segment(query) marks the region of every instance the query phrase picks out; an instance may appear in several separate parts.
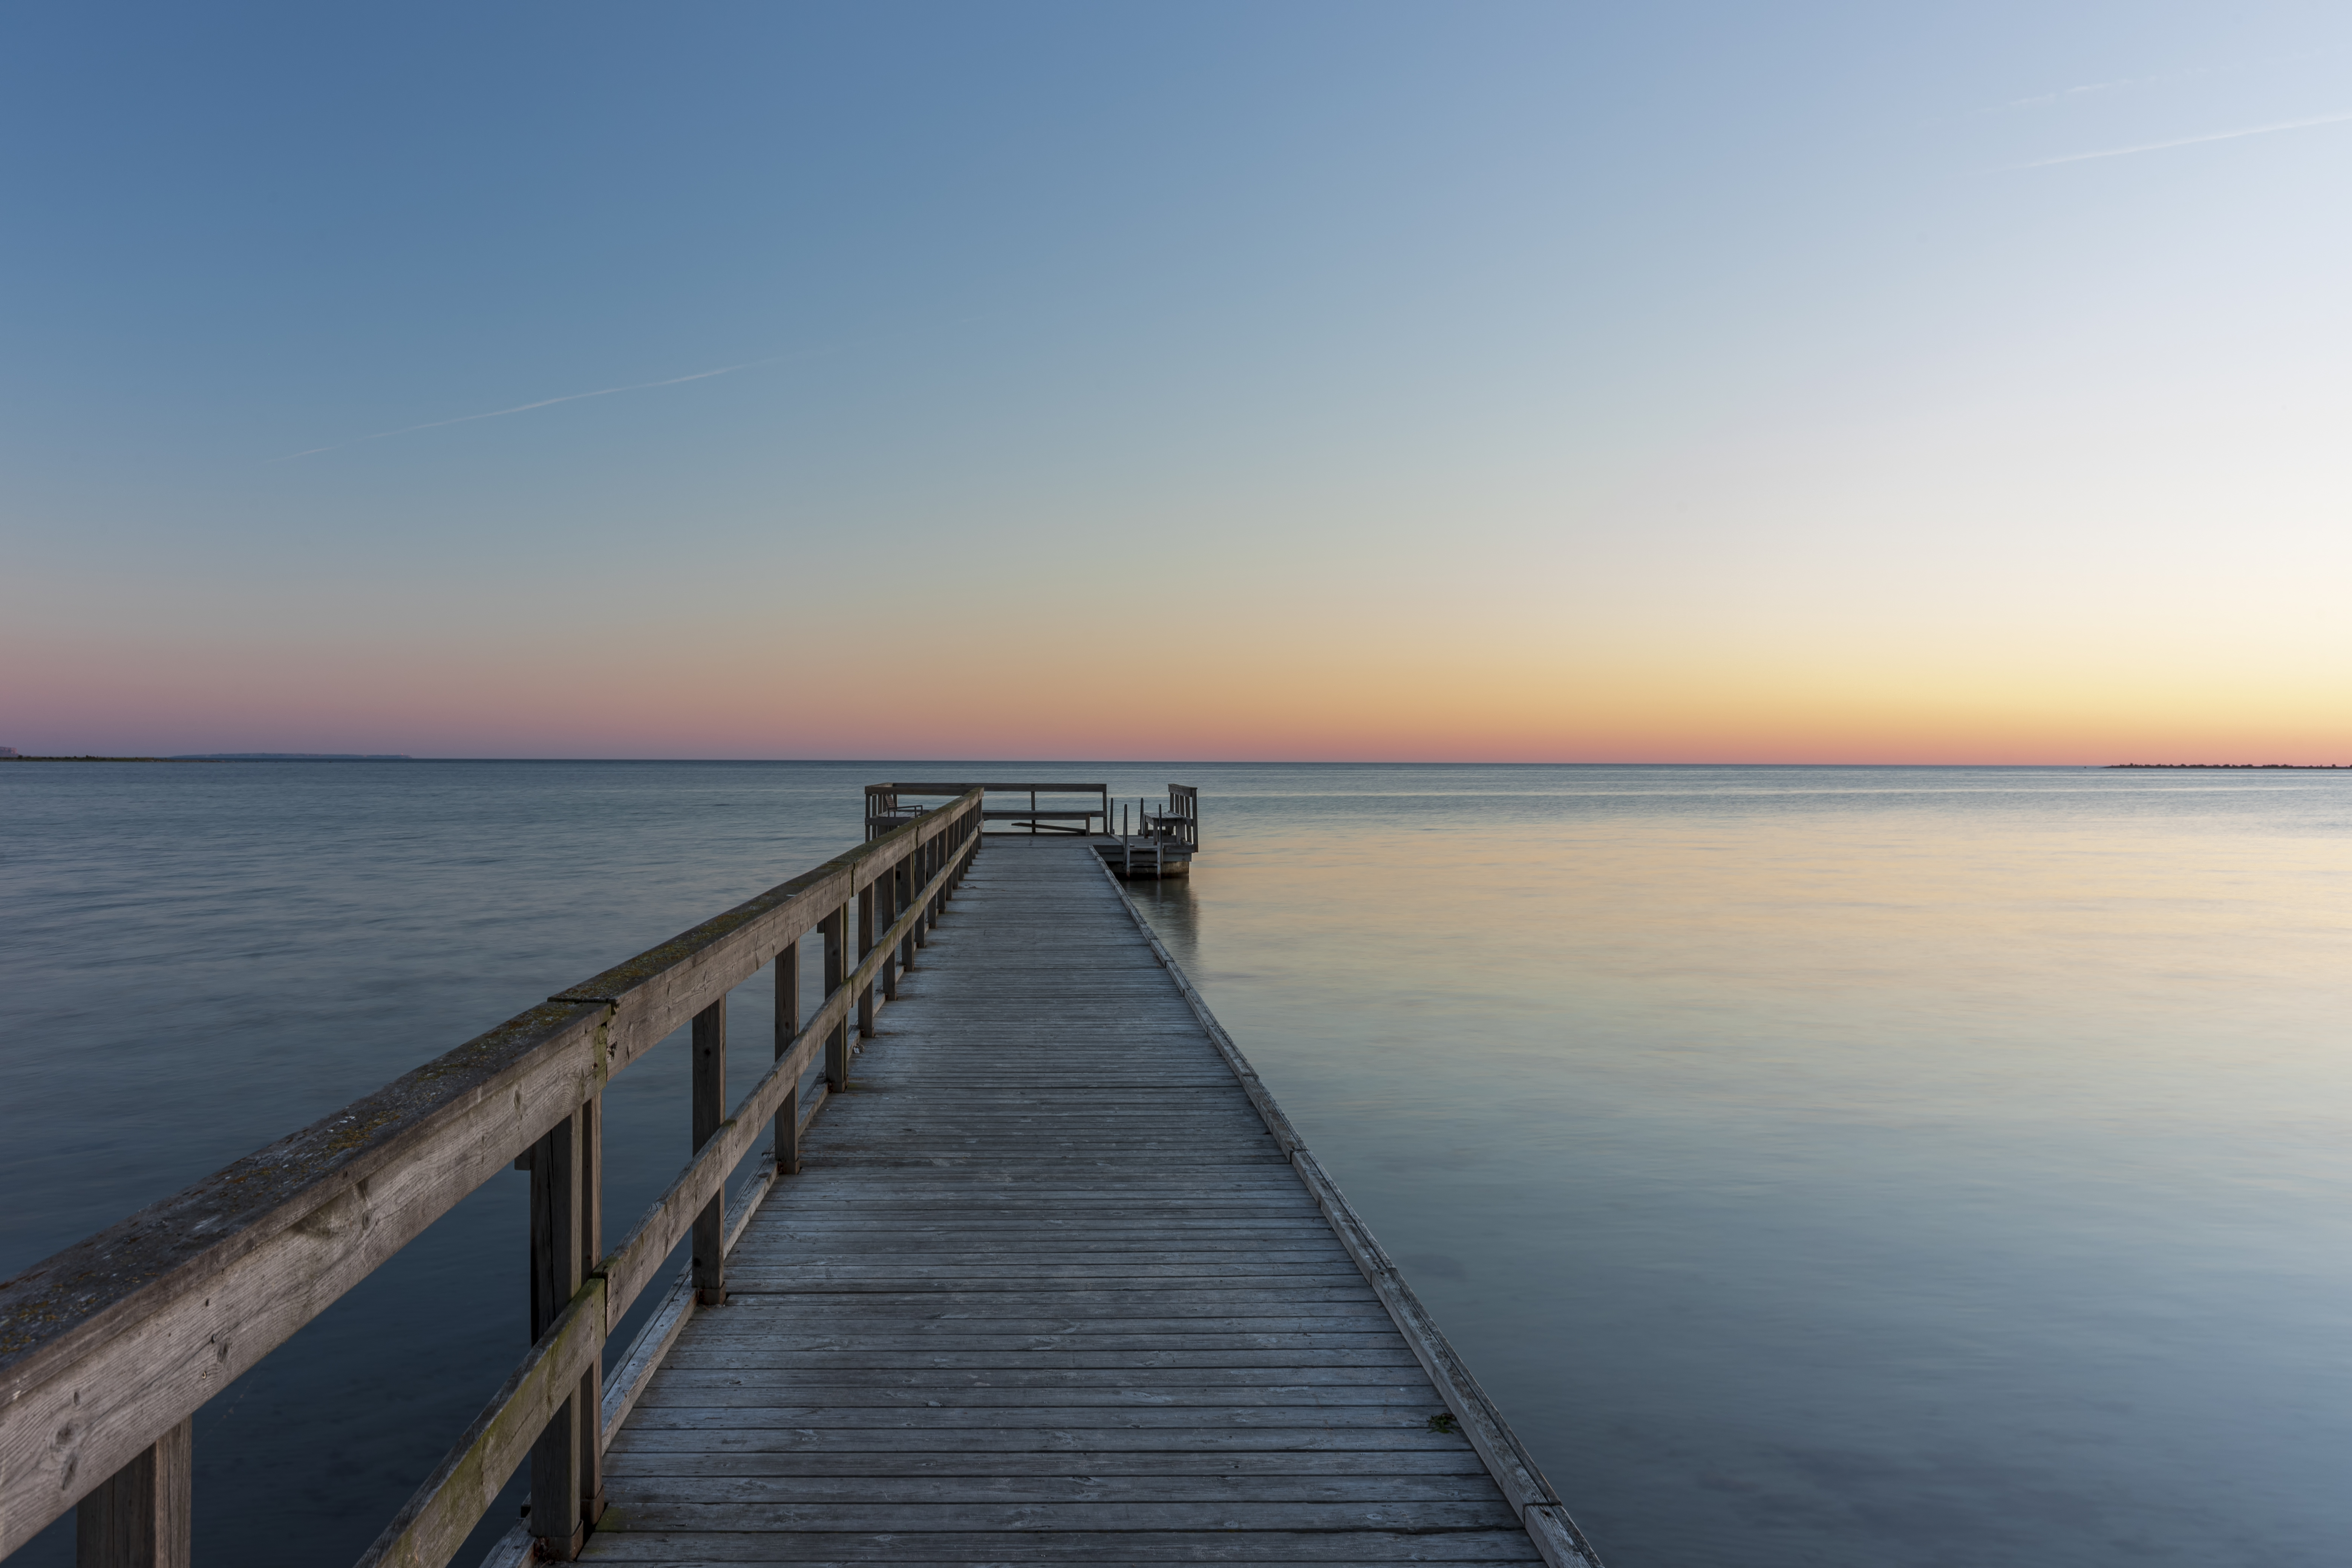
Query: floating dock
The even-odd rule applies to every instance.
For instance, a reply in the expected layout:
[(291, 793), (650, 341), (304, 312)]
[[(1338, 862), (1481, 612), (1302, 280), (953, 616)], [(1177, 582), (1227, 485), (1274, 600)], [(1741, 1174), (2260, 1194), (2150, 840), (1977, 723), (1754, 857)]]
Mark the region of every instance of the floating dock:
[[(982, 835), (977, 789), (572, 991), (0, 1289), (0, 1552), (77, 1506), (85, 1565), (184, 1568), (189, 1415), (213, 1388), (280, 1341), (431, 1218), (520, 1153), (532, 1173), (535, 1342), (514, 1376), (361, 1562), (436, 1568), (449, 1562), (519, 1463), (530, 1464), (533, 1506), (488, 1562), (855, 1564), (1520, 1563), (1596, 1568), (1596, 1561), (1546, 1481), (1105, 866), (1093, 835)], [(695, 1161), (618, 1248), (602, 1247), (596, 1097), (605, 1077), (689, 1018), (695, 1045)], [(726, 1114), (724, 994), (768, 964), (776, 973), (778, 1064)], [(803, 1022), (797, 939), (821, 938), (824, 998)], [(650, 1289), (665, 1292), (637, 1339), (606, 1355), (608, 1326)], [(729, 1202), (724, 1183), (773, 1127), (773, 1147)], [(680, 1239), (693, 1260), (674, 1282), (656, 1276)]]

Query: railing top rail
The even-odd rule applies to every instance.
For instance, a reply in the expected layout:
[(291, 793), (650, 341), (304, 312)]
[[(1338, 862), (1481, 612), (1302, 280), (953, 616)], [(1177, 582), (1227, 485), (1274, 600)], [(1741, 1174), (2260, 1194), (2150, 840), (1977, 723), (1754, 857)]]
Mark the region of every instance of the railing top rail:
[(533, 1007), (346, 1106), (34, 1265), (0, 1286), (0, 1415), (33, 1384), (53, 1373), (70, 1343), (110, 1335), (129, 1301), (203, 1264), (226, 1271), (281, 1228), (320, 1209), (328, 1186), (363, 1184), (404, 1151), (435, 1114), (477, 1095), (535, 1055), (593, 1032), (608, 1007), (551, 1000)]
[(910, 821), (744, 902), (555, 995), (554, 1001), (622, 1001), (662, 973), (677, 968), (770, 913), (822, 889), (879, 855), (886, 864), (895, 864), (909, 847), (937, 833), (940, 825)]
[(1109, 787), (1101, 783), (898, 783), (867, 785), (867, 793), (891, 792), (927, 795), (959, 795), (975, 789), (985, 791), (1026, 791), (1099, 794)]
[(0, 1282), (0, 1554), (4, 1556), (299, 1328), (572, 1111), (613, 1073), (804, 935), (863, 884), (981, 810), (976, 786), (960, 799), (915, 818), (549, 999), (299, 1131)]

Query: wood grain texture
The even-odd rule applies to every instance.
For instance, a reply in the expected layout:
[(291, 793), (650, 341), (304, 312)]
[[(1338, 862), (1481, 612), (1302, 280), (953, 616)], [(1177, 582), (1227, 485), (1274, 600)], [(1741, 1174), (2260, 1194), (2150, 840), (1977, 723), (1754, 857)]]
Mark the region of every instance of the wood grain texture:
[(876, 869), (977, 845), (981, 795), (976, 790), (575, 986), (297, 1133), (0, 1284), (0, 1555), (4, 1557), (122, 1468), (581, 1106), (593, 1100), (611, 1074), (789, 947)]
[(75, 1539), (76, 1568), (190, 1568), (192, 1553), (192, 1422), (183, 1421), (131, 1462), (82, 1499), (78, 1506)]
[[(583, 1118), (579, 1113), (560, 1122), (532, 1148), (530, 1161), (530, 1333), (534, 1344), (554, 1327), (562, 1310), (573, 1301), (583, 1282), (584, 1242), (581, 1228), (584, 1142), (580, 1133)], [(582, 1385), (560, 1404), (533, 1447), (531, 1458), (531, 1517), (543, 1557), (568, 1558), (580, 1537), (601, 1489), (590, 1463), (598, 1454), (582, 1423), (595, 1408), (595, 1364), (582, 1368)]]
[(693, 1313), (614, 1435), (606, 1458), (610, 1513), (583, 1552), (588, 1561), (889, 1563), (1542, 1561), (1515, 1507), (1448, 1415), (1448, 1405), (1328, 1214), (1294, 1168), (1286, 1123), (1267, 1120), (1083, 842), (995, 838), (965, 869), (950, 916), (932, 925), (930, 898), (908, 895), (929, 936), (824, 1121), (803, 1135), (803, 1173), (777, 1185), (728, 1258), (729, 1306)]
[(339, 1111), (0, 1285), (0, 1556), (14, 1551), (343, 1294), (591, 1097), (604, 1080), (603, 1006), (551, 1004), (534, 1009)]
[[(603, 1391), (600, 1420), (595, 1429), (600, 1452), (609, 1445), (656, 1369), (663, 1363), (684, 1324), (695, 1312), (698, 1297), (691, 1263), (678, 1271), (671, 1289), (655, 1310), (624, 1355)], [(731, 1253), (751, 1215), (761, 1204), (780, 1173), (775, 1152), (772, 1152), (728, 1203), (725, 1246)]]

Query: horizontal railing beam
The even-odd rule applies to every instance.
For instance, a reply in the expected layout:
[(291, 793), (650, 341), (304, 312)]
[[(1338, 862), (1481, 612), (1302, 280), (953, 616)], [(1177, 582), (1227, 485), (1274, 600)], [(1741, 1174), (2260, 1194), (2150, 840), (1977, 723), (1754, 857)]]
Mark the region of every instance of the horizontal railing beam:
[[(359, 1561), (359, 1568), (443, 1568), (461, 1549), (469, 1532), (494, 1504), (506, 1482), (603, 1351), (609, 1331), (605, 1281), (591, 1277), (425, 1483)], [(602, 1412), (584, 1412), (583, 1419), (597, 1420)]]
[(45, 1261), (0, 1289), (0, 1556), (14, 1551), (316, 1316), (577, 1108), (604, 1080), (603, 1006), (549, 1005), (529, 1012), (354, 1104)]
[(868, 786), (870, 793), (888, 792), (929, 795), (958, 795), (973, 790), (989, 791), (1034, 791), (1040, 793), (1071, 793), (1101, 794), (1108, 787), (1101, 783), (981, 783), (961, 784), (937, 783), (914, 783)]
[(304, 1129), (0, 1284), (0, 1557), (11, 1553), (319, 1313), (601, 1089), (608, 1078), (709, 1002), (749, 977), (866, 884), (946, 833), (978, 826), (979, 794), (967, 795), (533, 1008)]
[(614, 1071), (620, 1070), (809, 932), (866, 885), (951, 828), (979, 805), (977, 800), (950, 805), (912, 819), (859, 847), (559, 994), (558, 1000), (610, 1002), (616, 1009), (611, 1030)]
[(865, 958), (826, 997), (787, 1049), (754, 1086), (618, 1247), (598, 1268), (610, 1282), (609, 1309), (616, 1322), (656, 1277), (662, 1263), (763, 1132), (789, 1093), (815, 1061), (829, 1032), (846, 1019), (856, 994), (875, 981), (887, 957), (913, 932), (929, 903), (950, 886), (960, 865), (976, 847), (976, 835), (925, 887)]

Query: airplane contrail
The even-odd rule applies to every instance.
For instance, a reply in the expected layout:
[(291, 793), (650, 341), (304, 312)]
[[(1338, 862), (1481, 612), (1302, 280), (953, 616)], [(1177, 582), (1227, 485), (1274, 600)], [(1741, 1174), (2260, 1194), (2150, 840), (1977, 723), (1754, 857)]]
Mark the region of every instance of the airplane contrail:
[(419, 424), (364, 436), (272, 458), (268, 462), (283, 462), (364, 442), (425, 430), (504, 416), (579, 400), (600, 397), (630, 391), (652, 389), (727, 374), (739, 370), (773, 363), (785, 356), (778, 355), (660, 380), (616, 386), (544, 399), (497, 410)]
[(2341, 111), (2307, 118), (2137, 145), (2040, 159), (2015, 166), (2021, 168), (2033, 168), (2120, 156), (2352, 121), (2352, 111)]

